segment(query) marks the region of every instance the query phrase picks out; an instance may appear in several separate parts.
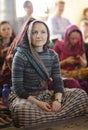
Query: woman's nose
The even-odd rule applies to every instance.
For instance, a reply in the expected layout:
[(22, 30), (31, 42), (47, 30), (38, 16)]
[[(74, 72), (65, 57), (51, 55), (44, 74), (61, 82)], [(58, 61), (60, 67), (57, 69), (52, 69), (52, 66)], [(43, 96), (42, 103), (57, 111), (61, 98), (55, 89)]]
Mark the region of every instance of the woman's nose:
[(8, 28), (5, 32), (7, 32), (5, 33), (9, 32)]
[(37, 37), (40, 37), (42, 35), (39, 33), (37, 33)]

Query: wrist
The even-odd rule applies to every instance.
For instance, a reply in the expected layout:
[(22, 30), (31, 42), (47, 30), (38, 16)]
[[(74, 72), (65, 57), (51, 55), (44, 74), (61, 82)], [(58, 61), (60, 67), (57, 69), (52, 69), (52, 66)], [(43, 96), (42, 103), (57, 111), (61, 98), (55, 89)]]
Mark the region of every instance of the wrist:
[(66, 58), (64, 61), (64, 64), (67, 64), (68, 63)]
[(36, 97), (30, 96), (26, 99), (28, 99), (28, 101), (35, 102), (33, 103), (39, 104), (40, 101), (35, 98)]
[(28, 99), (30, 101), (32, 101), (33, 97), (32, 96), (28, 96), (27, 100)]
[(61, 104), (61, 100), (60, 99), (56, 99), (53, 101), (56, 101)]

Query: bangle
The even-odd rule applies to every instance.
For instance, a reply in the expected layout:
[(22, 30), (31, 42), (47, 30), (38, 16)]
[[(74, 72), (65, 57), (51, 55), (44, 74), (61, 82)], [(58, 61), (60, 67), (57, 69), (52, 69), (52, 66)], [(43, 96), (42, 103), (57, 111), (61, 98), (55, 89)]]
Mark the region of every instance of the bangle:
[(56, 101), (60, 103), (61, 103), (61, 100), (57, 99), (53, 100)]

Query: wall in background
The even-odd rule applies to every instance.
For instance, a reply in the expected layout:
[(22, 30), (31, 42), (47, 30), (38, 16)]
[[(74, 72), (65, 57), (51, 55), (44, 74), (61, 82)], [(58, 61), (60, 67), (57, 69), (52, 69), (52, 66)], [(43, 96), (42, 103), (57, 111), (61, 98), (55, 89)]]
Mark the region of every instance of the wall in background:
[(88, 7), (88, 0), (65, 0), (66, 4), (64, 14), (65, 17), (69, 18), (72, 23), (79, 25), (81, 17), (82, 17), (82, 13), (84, 8)]
[[(79, 25), (81, 17), (82, 17), (82, 12), (85, 7), (88, 7), (88, 0), (63, 0), (66, 2), (65, 9), (63, 16), (67, 17), (73, 24), (75, 24)], [(49, 11), (52, 7), (54, 0), (40, 0), (42, 1), (38, 0), (31, 0), (33, 4), (34, 8), (34, 16), (36, 17), (40, 17), (42, 18), (46, 16), (46, 13), (45, 13), (47, 10), (48, 7)], [(17, 17), (19, 17), (25, 15), (24, 9), (23, 8), (23, 4), (25, 0), (16, 0), (16, 7)]]

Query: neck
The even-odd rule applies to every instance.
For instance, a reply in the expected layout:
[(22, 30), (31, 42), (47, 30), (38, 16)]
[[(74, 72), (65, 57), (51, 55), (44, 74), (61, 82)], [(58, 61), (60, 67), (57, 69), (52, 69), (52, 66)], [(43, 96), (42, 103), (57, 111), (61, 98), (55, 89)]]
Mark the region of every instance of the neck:
[(62, 15), (62, 11), (61, 13), (58, 9), (57, 11), (56, 9), (55, 14), (57, 17), (61, 17)]
[(35, 47), (35, 50), (38, 52), (42, 52), (43, 51), (43, 47)]
[(7, 47), (9, 42), (10, 42), (10, 38), (8, 39), (3, 39), (3, 46), (6, 47)]
[(32, 17), (32, 15), (27, 14), (26, 17), (31, 19)]
[(3, 43), (9, 43), (10, 42), (10, 38), (5, 38), (7, 39), (3, 39)]

